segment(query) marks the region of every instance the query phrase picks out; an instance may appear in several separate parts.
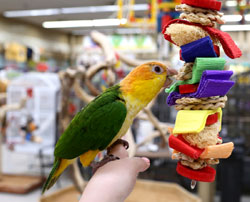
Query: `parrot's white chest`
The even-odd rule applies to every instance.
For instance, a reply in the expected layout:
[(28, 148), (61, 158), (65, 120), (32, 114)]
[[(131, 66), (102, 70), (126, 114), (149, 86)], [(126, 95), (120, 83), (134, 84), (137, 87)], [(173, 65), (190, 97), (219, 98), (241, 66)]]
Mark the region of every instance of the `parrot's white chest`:
[(127, 114), (123, 124), (120, 130), (116, 136), (112, 141), (110, 145), (112, 145), (116, 140), (121, 138), (125, 135), (129, 128), (132, 124), (134, 119), (138, 113), (144, 106), (145, 105), (141, 105), (143, 104), (133, 102), (133, 104), (131, 104), (130, 100), (128, 98), (124, 97), (126, 102)]

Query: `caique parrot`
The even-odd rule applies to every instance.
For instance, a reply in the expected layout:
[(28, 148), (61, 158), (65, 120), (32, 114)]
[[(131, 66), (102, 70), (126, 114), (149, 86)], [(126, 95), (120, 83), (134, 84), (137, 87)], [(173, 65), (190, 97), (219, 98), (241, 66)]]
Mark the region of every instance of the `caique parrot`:
[(66, 167), (73, 163), (77, 157), (80, 157), (80, 162), (84, 167), (89, 166), (99, 152), (108, 148), (120, 139), (127, 131), (136, 115), (157, 95), (161, 88), (170, 85), (172, 81), (168, 78), (178, 73), (175, 70), (171, 69), (160, 63), (156, 62), (148, 62), (137, 67), (130, 72), (120, 83), (109, 88), (97, 97), (85, 107), (78, 112), (72, 120), (68, 127), (59, 139), (55, 147), (54, 154), (55, 158), (53, 167), (48, 178), (43, 187), (43, 193), (54, 185), (54, 184)]

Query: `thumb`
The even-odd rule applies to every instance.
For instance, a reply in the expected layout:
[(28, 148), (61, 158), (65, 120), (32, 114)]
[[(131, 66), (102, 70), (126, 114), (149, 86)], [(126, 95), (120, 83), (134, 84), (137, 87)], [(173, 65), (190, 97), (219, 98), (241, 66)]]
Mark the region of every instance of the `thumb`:
[(140, 158), (141, 157), (133, 157), (132, 159), (131, 157), (131, 162), (136, 172), (143, 172), (149, 168), (150, 164), (150, 160), (148, 158), (144, 157)]

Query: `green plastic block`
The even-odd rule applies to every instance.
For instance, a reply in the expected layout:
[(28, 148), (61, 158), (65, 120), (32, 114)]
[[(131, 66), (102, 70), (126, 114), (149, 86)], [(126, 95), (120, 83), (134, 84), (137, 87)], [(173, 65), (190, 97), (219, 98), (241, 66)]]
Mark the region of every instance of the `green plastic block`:
[(193, 66), (192, 74), (192, 78), (189, 80), (182, 81), (178, 81), (171, 86), (171, 87), (166, 89), (165, 91), (166, 93), (170, 93), (178, 90), (178, 86), (180, 85), (187, 84), (194, 84), (199, 83), (200, 80), (204, 70), (223, 70), (226, 62), (227, 61), (223, 58), (196, 58), (195, 62)]

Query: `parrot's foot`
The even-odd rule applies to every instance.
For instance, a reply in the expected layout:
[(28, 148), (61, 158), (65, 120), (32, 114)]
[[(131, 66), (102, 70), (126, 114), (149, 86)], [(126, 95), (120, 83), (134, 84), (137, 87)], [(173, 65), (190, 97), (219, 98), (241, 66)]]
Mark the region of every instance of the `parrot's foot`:
[(115, 141), (111, 146), (107, 148), (107, 152), (108, 156), (111, 152), (111, 151), (116, 145), (121, 144), (125, 147), (126, 151), (129, 147), (129, 143), (125, 140), (121, 139), (119, 139)]
[(111, 154), (109, 155), (105, 155), (103, 159), (99, 162), (92, 162), (91, 164), (93, 175), (97, 170), (97, 169), (101, 167), (107, 163), (111, 161), (118, 160), (121, 158), (115, 156)]

